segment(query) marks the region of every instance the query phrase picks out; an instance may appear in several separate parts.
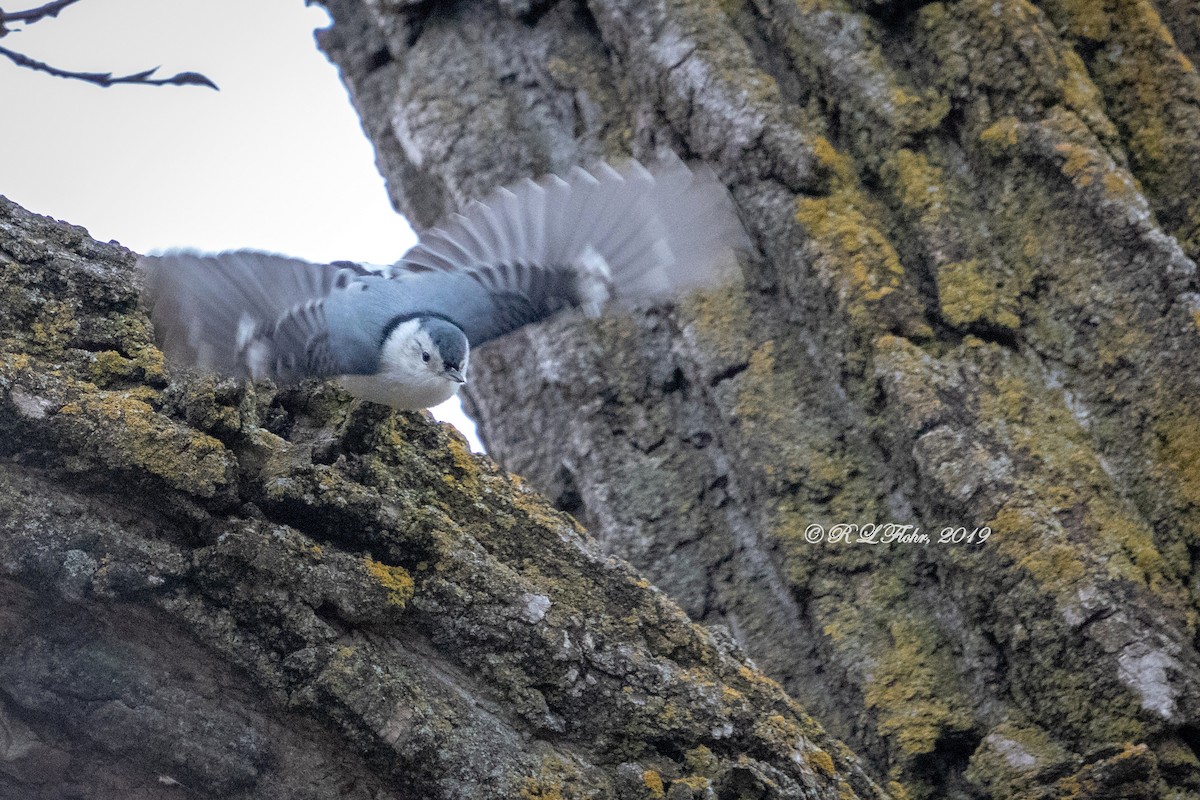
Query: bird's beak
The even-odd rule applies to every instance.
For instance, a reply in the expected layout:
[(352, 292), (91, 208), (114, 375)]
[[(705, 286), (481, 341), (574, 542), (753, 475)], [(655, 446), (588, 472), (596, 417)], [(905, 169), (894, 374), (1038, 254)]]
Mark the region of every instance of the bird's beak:
[(458, 383), (465, 383), (466, 379), (461, 370), (453, 367), (444, 369), (444, 374), (452, 380)]

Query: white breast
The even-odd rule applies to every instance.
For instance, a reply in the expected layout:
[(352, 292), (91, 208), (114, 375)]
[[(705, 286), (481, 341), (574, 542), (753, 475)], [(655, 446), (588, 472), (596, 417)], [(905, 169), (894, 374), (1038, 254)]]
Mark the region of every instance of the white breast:
[(420, 381), (405, 380), (405, 376), (386, 372), (373, 375), (346, 375), (338, 377), (338, 382), (352, 394), (361, 399), (403, 410), (422, 409), (438, 405), (457, 393), (460, 383), (429, 374), (429, 379), (419, 375)]

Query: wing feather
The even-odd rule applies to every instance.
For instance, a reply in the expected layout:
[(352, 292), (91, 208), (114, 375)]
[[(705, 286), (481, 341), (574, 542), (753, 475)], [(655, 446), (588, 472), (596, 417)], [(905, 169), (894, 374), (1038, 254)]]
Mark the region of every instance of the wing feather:
[(329, 346), (330, 333), (325, 305), (329, 296), (360, 291), (364, 281), (388, 281), (385, 276), (345, 262), (325, 265), (255, 251), (234, 251), (211, 256), (179, 251), (138, 259), (145, 286), (145, 296), (160, 346), (172, 360), (205, 368), (233, 377), (268, 378), (284, 383), (354, 371), (366, 365), (360, 349)]
[(472, 314), (494, 314), (496, 324), (475, 324), (450, 297), (444, 307), (430, 309), (491, 338), (520, 325), (543, 319), (567, 306), (596, 308), (609, 299), (626, 302), (664, 299), (696, 286), (712, 284), (736, 274), (735, 250), (749, 244), (725, 187), (707, 167), (692, 169), (677, 159), (667, 159), (647, 167), (633, 160), (618, 168), (603, 162), (586, 169), (575, 165), (564, 179), (550, 174), (536, 182), (527, 179), (497, 191), (484, 200), (470, 202), (441, 227), (428, 232), (398, 264), (424, 265), (470, 275), (493, 298), (490, 305), (469, 304)]

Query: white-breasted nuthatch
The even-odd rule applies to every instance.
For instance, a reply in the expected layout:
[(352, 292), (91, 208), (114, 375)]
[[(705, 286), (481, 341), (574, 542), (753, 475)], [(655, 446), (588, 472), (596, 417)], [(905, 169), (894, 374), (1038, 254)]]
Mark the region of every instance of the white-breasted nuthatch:
[(324, 265), (247, 250), (206, 256), (180, 252), (141, 258), (145, 292), (159, 343), (170, 358), (227, 375), (292, 383), (308, 377), (337, 378), (353, 395), (400, 409), (426, 408), (450, 398), (465, 381), (470, 348), (573, 306), (594, 315), (611, 300), (662, 299), (696, 287), (715, 283), (737, 270), (733, 251), (748, 242), (725, 188), (708, 169), (692, 170), (675, 157), (646, 168), (634, 160), (619, 169), (602, 163), (588, 171), (577, 167), (567, 176), (522, 181), (469, 204), (439, 227), (428, 230), (397, 264), (376, 271), (346, 262)]

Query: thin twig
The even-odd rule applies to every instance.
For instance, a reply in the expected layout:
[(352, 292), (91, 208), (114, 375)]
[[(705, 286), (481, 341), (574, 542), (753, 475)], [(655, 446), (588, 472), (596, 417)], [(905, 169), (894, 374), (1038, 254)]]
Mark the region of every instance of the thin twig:
[(158, 78), (152, 77), (159, 67), (132, 74), (114, 77), (111, 73), (79, 72), (63, 70), (0, 46), (0, 53), (19, 66), (43, 72), (58, 77), (80, 80), (105, 87), (118, 84), (159, 85), (195, 85), (206, 86), (219, 91), (217, 85), (204, 75), (194, 72), (183, 72), (167, 78)]
[(20, 22), (31, 24), (47, 17), (55, 17), (65, 8), (80, 0), (56, 0), (36, 8), (15, 12), (5, 12), (0, 9), (0, 23)]

